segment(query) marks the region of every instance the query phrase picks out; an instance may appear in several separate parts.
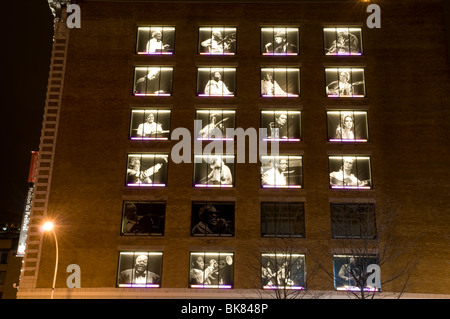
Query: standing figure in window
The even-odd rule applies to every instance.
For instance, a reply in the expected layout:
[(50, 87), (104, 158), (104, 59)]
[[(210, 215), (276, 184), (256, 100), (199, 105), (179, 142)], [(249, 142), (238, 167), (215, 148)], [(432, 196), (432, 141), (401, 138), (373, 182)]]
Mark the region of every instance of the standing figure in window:
[(231, 171), (228, 166), (226, 166), (222, 159), (218, 157), (215, 157), (210, 164), (210, 166), (211, 172), (208, 174), (207, 179), (207, 184), (218, 185), (232, 185), (232, 176)]
[(334, 81), (327, 85), (326, 89), (328, 95), (348, 96), (352, 96), (354, 94), (354, 90), (353, 85), (349, 82), (350, 80), (350, 73), (347, 71), (340, 71), (339, 74), (339, 79), (338, 81)]
[(337, 36), (337, 40), (333, 41), (331, 47), (327, 49), (327, 54), (343, 54), (356, 53), (360, 53), (359, 42), (358, 38), (350, 32), (346, 31), (340, 31)]
[(339, 270), (338, 275), (337, 285), (339, 286), (352, 287), (357, 287), (357, 282), (360, 278), (357, 266), (356, 265), (356, 261), (354, 257), (350, 257), (349, 259), (349, 263), (342, 264), (342, 265)]
[(219, 71), (215, 71), (211, 73), (210, 78), (205, 87), (205, 94), (208, 95), (232, 95), (232, 92), (229, 91), (226, 85), (222, 80), (222, 76), (220, 72)]
[(226, 118), (220, 121), (217, 121), (218, 115), (217, 113), (213, 113), (212, 115), (211, 113), (209, 120), (209, 124), (208, 124), (199, 131), (199, 137), (204, 138), (222, 138), (223, 136), (223, 128), (224, 130), (223, 122), (229, 119), (227, 118)]
[(157, 53), (166, 52), (170, 49), (170, 45), (166, 44), (163, 44), (162, 39), (162, 31), (158, 29), (159, 30), (156, 30), (152, 31), (152, 39), (148, 41), (147, 45), (146, 46), (147, 53)]
[(361, 181), (352, 173), (354, 160), (349, 158), (344, 158), (343, 163), (339, 171), (335, 171), (330, 173), (330, 182), (332, 186), (363, 186), (368, 185), (368, 181)]
[(282, 138), (287, 140), (288, 136), (287, 117), (287, 113), (281, 113), (276, 119), (275, 121), (270, 123), (269, 126), (270, 131), (268, 132), (270, 133), (269, 138), (276, 139)]
[(274, 162), (274, 167), (268, 170), (264, 173), (262, 175), (262, 181), (263, 185), (278, 186), (286, 186), (287, 184), (287, 180), (285, 175), (288, 164), (286, 159), (282, 159), (278, 161), (280, 162)]
[[(152, 182), (151, 177), (161, 169), (162, 165), (163, 164), (159, 163), (145, 170), (141, 170), (141, 163), (140, 158), (136, 157), (131, 157), (129, 161), (129, 165), (127, 171), (127, 184), (151, 184)], [(167, 162), (166, 158), (163, 159)]]
[(274, 286), (275, 284), (275, 278), (277, 274), (277, 273), (273, 271), (272, 266), (270, 260), (268, 260), (266, 266), (264, 267), (263, 265), (262, 270), (262, 285), (265, 286)]
[(216, 28), (212, 30), (212, 38), (202, 41), (201, 44), (202, 48), (204, 48), (211, 54), (222, 54), (228, 52), (233, 52), (233, 44), (235, 41), (235, 32), (225, 37), (222, 36), (222, 31)]
[(203, 257), (199, 256), (198, 256), (191, 266), (190, 274), (189, 279), (190, 277), (190, 284), (193, 285), (200, 284), (204, 284), (205, 279), (204, 268), (205, 264), (204, 263)]
[(148, 256), (144, 255), (139, 255), (136, 259), (134, 268), (122, 271), (120, 275), (119, 283), (124, 284), (131, 284), (129, 283), (138, 284), (145, 284), (150, 283), (155, 284), (159, 284), (160, 280), (160, 276), (155, 273), (148, 271)]
[(288, 42), (286, 38), (286, 32), (284, 31), (277, 31), (274, 36), (274, 43), (267, 43), (264, 47), (266, 53), (283, 54), (292, 53), (296, 53), (297, 49), (296, 45), (293, 44)]
[(150, 113), (147, 117), (145, 122), (139, 125), (137, 129), (137, 135), (140, 137), (155, 137), (160, 134), (162, 133), (162, 127), (160, 123), (155, 122), (155, 118), (153, 113)]
[(280, 95), (282, 96), (286, 96), (287, 94), (278, 84), (275, 80), (274, 82), (273, 76), (271, 72), (266, 72), (263, 74), (263, 78), (261, 81), (261, 95), (266, 96), (276, 96)]
[(160, 68), (149, 68), (147, 75), (138, 79), (136, 82), (135, 93), (140, 94), (158, 94), (165, 93), (165, 91), (161, 89), (160, 84), (161, 86), (160, 79), (160, 72), (161, 72)]
[(354, 118), (352, 114), (347, 113), (342, 116), (341, 120), (341, 124), (337, 126), (336, 133), (336, 139), (353, 140), (354, 140)]
[(205, 284), (210, 285), (218, 285), (219, 283), (219, 266), (218, 262), (214, 259), (209, 260), (209, 267), (208, 265), (205, 269), (204, 275), (205, 279)]

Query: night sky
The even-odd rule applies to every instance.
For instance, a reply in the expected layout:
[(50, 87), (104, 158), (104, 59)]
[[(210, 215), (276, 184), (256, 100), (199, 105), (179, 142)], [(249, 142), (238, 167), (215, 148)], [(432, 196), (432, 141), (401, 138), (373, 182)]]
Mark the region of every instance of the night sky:
[[(1, 182), (0, 217), (0, 223), (9, 222), (21, 222), (28, 189), (28, 175), (31, 156), (31, 151), (38, 151), (42, 124), (50, 62), (53, 31), (53, 16), (49, 8), (47, 0), (15, 0), (2, 3), (3, 23), (7, 22), (2, 29), (3, 38), (6, 38), (6, 45), (2, 45), (2, 49), (7, 51), (6, 59), (1, 62), (2, 86), (2, 145), (2, 165), (4, 174)], [(4, 60), (6, 54), (1, 54)]]

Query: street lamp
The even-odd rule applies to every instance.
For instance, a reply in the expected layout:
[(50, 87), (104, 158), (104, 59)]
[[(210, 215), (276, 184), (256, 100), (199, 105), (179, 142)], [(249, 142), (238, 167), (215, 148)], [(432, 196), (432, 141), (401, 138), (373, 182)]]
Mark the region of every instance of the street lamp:
[(53, 282), (51, 294), (51, 299), (53, 299), (54, 292), (55, 288), (57, 272), (58, 268), (58, 243), (56, 234), (54, 230), (54, 224), (51, 222), (47, 222), (43, 224), (42, 229), (45, 232), (51, 231), (54, 237), (55, 241), (56, 251), (55, 266)]

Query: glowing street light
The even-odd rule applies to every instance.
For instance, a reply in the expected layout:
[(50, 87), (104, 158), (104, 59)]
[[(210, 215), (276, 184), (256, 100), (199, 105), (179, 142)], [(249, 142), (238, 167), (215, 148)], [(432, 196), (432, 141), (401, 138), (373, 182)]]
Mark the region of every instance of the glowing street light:
[(58, 243), (56, 234), (54, 230), (54, 226), (53, 222), (47, 222), (42, 225), (42, 231), (47, 232), (51, 231), (53, 235), (55, 240), (56, 252), (54, 276), (53, 281), (51, 295), (51, 299), (53, 299), (54, 292), (55, 288), (57, 272), (58, 268)]

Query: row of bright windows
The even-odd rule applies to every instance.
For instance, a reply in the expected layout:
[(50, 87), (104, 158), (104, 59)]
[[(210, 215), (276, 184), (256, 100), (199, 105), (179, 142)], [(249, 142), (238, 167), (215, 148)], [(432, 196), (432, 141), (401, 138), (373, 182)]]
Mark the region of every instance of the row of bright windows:
[[(260, 215), (261, 237), (282, 237), (305, 238), (305, 207), (303, 202), (262, 202), (260, 208)], [(376, 236), (375, 207), (373, 203), (330, 203), (331, 217), (331, 228), (332, 238), (359, 238), (374, 239)], [(235, 233), (235, 202), (212, 202), (194, 201), (191, 207), (191, 215), (190, 236), (197, 237), (233, 237)], [(166, 208), (166, 203), (161, 201), (124, 201), (123, 207), (121, 235), (128, 236), (164, 236)]]
[[(189, 261), (188, 288), (218, 288), (229, 289), (234, 287), (234, 271), (235, 257), (233, 252), (195, 251), (189, 253)], [(117, 282), (117, 287), (152, 288), (161, 287), (162, 277), (163, 252), (157, 251), (120, 251), (119, 256)], [(306, 265), (305, 254), (286, 254), (262, 253), (260, 257), (261, 269), (260, 275), (261, 279), (260, 287), (264, 289), (306, 289)], [(336, 290), (374, 290), (367, 282), (367, 275), (368, 265), (377, 264), (377, 256), (354, 257), (347, 255), (333, 255), (333, 262), (334, 284)]]
[[(372, 189), (371, 164), (371, 156), (366, 156), (338, 155), (329, 157), (329, 184), (331, 189)], [(261, 156), (260, 176), (261, 188), (303, 188), (303, 155), (280, 155), (278, 156)], [(148, 186), (153, 187), (167, 187), (169, 154), (139, 154), (128, 154), (126, 181), (126, 185), (130, 187)], [(211, 187), (232, 188), (235, 184), (235, 155), (219, 155), (194, 155), (193, 187)]]
[[(368, 142), (368, 116), (367, 111), (343, 110), (334, 110), (332, 111), (327, 111), (327, 119), (328, 131), (327, 140), (331, 142)], [(170, 122), (171, 110), (163, 109), (132, 109), (131, 114), (129, 138), (132, 140), (169, 140), (170, 134)], [(260, 128), (264, 128), (266, 133), (262, 138), (267, 141), (281, 141), (296, 142), (301, 141), (301, 110), (261, 110), (260, 117)], [(220, 140), (227, 141), (234, 140), (235, 134), (236, 114), (236, 110), (223, 109), (196, 110), (195, 120), (199, 121), (199, 129), (195, 131), (196, 136), (196, 140)]]
[[(260, 74), (260, 95), (263, 97), (279, 98), (286, 97), (297, 97), (301, 96), (300, 82), (300, 67), (262, 67)], [(325, 92), (327, 97), (346, 97), (357, 98), (366, 97), (364, 68), (360, 67), (327, 67), (325, 70)], [(236, 67), (226, 67), (212, 66), (210, 67), (199, 67), (197, 70), (197, 85), (196, 94), (200, 97), (231, 97), (236, 96), (237, 85), (236, 82)], [(134, 79), (133, 94), (136, 96), (171, 96), (173, 84), (173, 67), (167, 66), (158, 66), (136, 66), (134, 72)]]
[[(197, 47), (199, 55), (235, 55), (237, 52), (237, 28), (229, 26), (216, 26), (212, 27), (199, 27), (198, 34), (198, 43)], [(260, 34), (260, 53), (263, 55), (296, 55), (300, 54), (299, 45), (299, 28), (295, 27), (262, 27)], [(324, 55), (361, 55), (363, 52), (362, 39), (362, 29), (358, 27), (323, 27)], [(143, 26), (138, 28), (136, 54), (163, 54), (170, 55), (175, 53), (175, 27), (165, 26)]]

